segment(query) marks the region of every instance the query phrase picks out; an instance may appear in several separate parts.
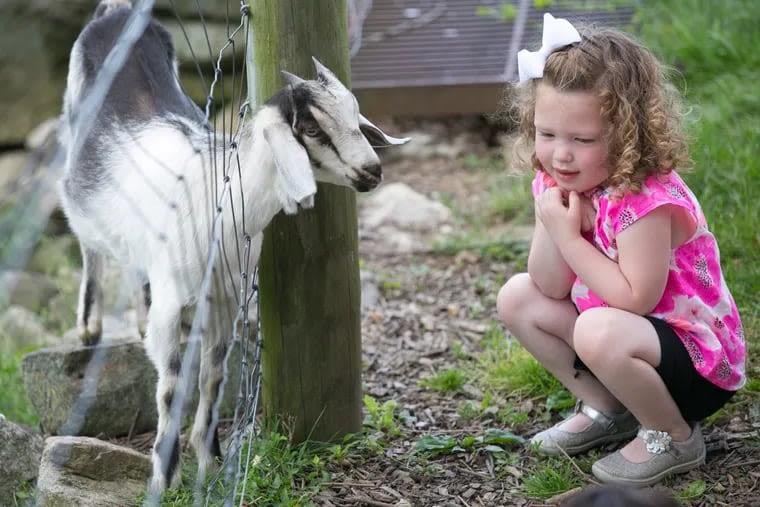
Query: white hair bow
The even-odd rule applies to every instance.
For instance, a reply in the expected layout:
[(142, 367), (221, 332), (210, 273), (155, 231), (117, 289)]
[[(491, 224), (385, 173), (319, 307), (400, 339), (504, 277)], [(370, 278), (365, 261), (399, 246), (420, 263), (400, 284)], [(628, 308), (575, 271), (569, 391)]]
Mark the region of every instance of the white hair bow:
[(571, 23), (565, 19), (561, 19), (554, 18), (550, 13), (545, 13), (541, 48), (537, 51), (533, 52), (524, 49), (518, 52), (518, 66), (519, 82), (521, 83), (529, 79), (542, 77), (546, 61), (549, 55), (556, 50), (573, 43), (581, 41), (581, 36)]

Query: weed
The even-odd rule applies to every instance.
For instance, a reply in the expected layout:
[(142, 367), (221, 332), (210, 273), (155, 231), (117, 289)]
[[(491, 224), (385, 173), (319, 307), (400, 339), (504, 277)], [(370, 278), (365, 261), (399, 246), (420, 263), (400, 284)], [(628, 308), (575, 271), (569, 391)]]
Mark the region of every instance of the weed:
[(463, 371), (458, 369), (446, 369), (438, 372), (433, 376), (429, 378), (420, 380), (420, 385), (424, 387), (429, 387), (442, 393), (459, 392), (467, 381), (467, 377)]
[(574, 488), (582, 486), (584, 482), (570, 462), (566, 460), (562, 461), (554, 459), (550, 460), (542, 464), (535, 470), (531, 473), (526, 475), (523, 480), (523, 491), (527, 497), (543, 499), (551, 497)]
[(486, 386), (490, 389), (503, 393), (548, 397), (563, 389), (558, 380), (541, 365), (521, 346), (513, 340), (504, 337), (500, 325), (493, 321), (482, 341), (483, 351), (476, 359), (473, 375), (477, 375), (479, 383)]
[(443, 455), (473, 451), (495, 453), (505, 453), (505, 448), (524, 444), (524, 439), (511, 433), (494, 428), (486, 430), (483, 435), (465, 435), (460, 440), (450, 435), (424, 435), (415, 443), (414, 451), (418, 453), (425, 453), (433, 457)]
[(692, 482), (685, 488), (677, 492), (677, 497), (679, 501), (686, 502), (692, 502), (699, 499), (703, 496), (707, 489), (707, 484), (702, 480), (697, 480)]
[(459, 403), (457, 407), (457, 413), (460, 419), (464, 421), (469, 421), (477, 418), (480, 414), (480, 412), (476, 406), (469, 400)]
[(527, 413), (516, 408), (512, 402), (507, 402), (505, 406), (499, 410), (497, 415), (500, 422), (509, 427), (518, 427), (524, 424), (528, 421), (529, 417)]
[(364, 426), (387, 434), (390, 436), (397, 436), (401, 434), (396, 414), (397, 402), (394, 400), (385, 401), (382, 405), (378, 403), (376, 399), (369, 395), (364, 395), (364, 403), (368, 413), (365, 417), (363, 422)]

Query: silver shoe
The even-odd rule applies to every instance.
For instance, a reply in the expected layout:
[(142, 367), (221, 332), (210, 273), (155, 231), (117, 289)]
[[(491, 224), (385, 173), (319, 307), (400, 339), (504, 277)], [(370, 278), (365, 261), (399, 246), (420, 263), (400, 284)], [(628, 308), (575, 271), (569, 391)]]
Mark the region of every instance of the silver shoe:
[(629, 411), (619, 414), (605, 414), (585, 404), (579, 400), (576, 404), (575, 412), (572, 417), (579, 413), (583, 413), (593, 421), (586, 429), (579, 432), (569, 432), (559, 429), (563, 421), (550, 428), (539, 433), (532, 437), (530, 441), (533, 444), (538, 444), (537, 450), (543, 454), (558, 455), (563, 451), (570, 456), (578, 454), (598, 446), (633, 438), (638, 431), (639, 423)]
[(641, 488), (653, 485), (659, 482), (669, 475), (685, 472), (698, 467), (705, 463), (706, 449), (700, 427), (695, 423), (691, 435), (686, 441), (680, 442), (673, 441), (668, 433), (662, 431), (650, 430), (643, 428), (639, 431), (637, 436), (646, 442), (647, 450), (651, 455), (650, 459), (641, 463), (634, 463), (629, 461), (618, 451), (596, 462), (592, 467), (593, 475), (604, 483), (621, 485)]

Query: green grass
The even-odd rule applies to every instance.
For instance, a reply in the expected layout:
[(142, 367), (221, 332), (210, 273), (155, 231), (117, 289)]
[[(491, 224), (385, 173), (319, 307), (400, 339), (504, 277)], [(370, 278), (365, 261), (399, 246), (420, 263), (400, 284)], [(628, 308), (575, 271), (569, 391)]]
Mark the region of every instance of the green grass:
[(580, 487), (585, 484), (585, 480), (574, 467), (571, 461), (553, 458), (543, 462), (523, 479), (523, 492), (527, 497), (532, 498), (546, 499), (574, 488)]
[(457, 369), (445, 369), (437, 372), (433, 376), (421, 380), (420, 383), (421, 386), (430, 388), (444, 394), (449, 393), (455, 393), (460, 391), (468, 379), (464, 371)]
[(31, 405), (24, 388), (21, 367), (21, 361), (26, 350), (18, 352), (7, 350), (0, 350), (0, 413), (11, 421), (33, 427), (39, 423), (39, 417)]
[(756, 91), (760, 73), (760, 54), (756, 49), (760, 43), (757, 21), (760, 17), (760, 4), (752, 0), (738, 0), (719, 2), (704, 0), (686, 0), (677, 2), (645, 1), (637, 16), (642, 28), (642, 38), (666, 63), (681, 71), (683, 77), (674, 81), (681, 88), (689, 108), (688, 130), (693, 139), (691, 144), (694, 170), (683, 176), (700, 200), (711, 228), (719, 242), (723, 266), (727, 281), (739, 306), (747, 336), (754, 336), (760, 326), (757, 309), (760, 305), (760, 294), (756, 289), (760, 274), (760, 237), (757, 225), (760, 221), (760, 162), (757, 156), (757, 148), (760, 144), (760, 96)]

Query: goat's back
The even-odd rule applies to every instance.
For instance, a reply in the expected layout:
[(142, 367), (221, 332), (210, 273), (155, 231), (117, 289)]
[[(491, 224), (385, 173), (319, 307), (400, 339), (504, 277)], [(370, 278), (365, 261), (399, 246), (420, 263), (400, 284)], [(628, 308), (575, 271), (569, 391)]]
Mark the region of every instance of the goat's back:
[(168, 30), (152, 19), (133, 47), (110, 87), (101, 107), (90, 121), (76, 121), (84, 99), (96, 82), (109, 54), (116, 44), (132, 11), (112, 0), (105, 0), (97, 9), (93, 18), (82, 31), (72, 49), (64, 105), (64, 130), (62, 141), (67, 150), (66, 170), (61, 187), (62, 204), (72, 228), (82, 242), (95, 250), (106, 251), (124, 264), (133, 264), (143, 270), (154, 250), (151, 239), (178, 228), (168, 222), (169, 211), (172, 207), (185, 214), (190, 202), (199, 200), (199, 196), (191, 195), (188, 187), (199, 193), (204, 189), (183, 180), (201, 177), (199, 152), (207, 151), (206, 124), (203, 113), (182, 91), (177, 79), (173, 45)]
[[(157, 116), (176, 115), (203, 122), (203, 114), (183, 93), (177, 80), (174, 48), (170, 34), (161, 24), (151, 18), (144, 32), (135, 43), (125, 63), (116, 76), (97, 118), (99, 124), (106, 125), (145, 122)], [(72, 59), (76, 59), (70, 70), (69, 84), (81, 91), (88, 90), (93, 84), (108, 55), (114, 47), (131, 13), (131, 8), (119, 7), (93, 18), (82, 31), (72, 51)], [(81, 100), (81, 97), (71, 97), (75, 101)]]

